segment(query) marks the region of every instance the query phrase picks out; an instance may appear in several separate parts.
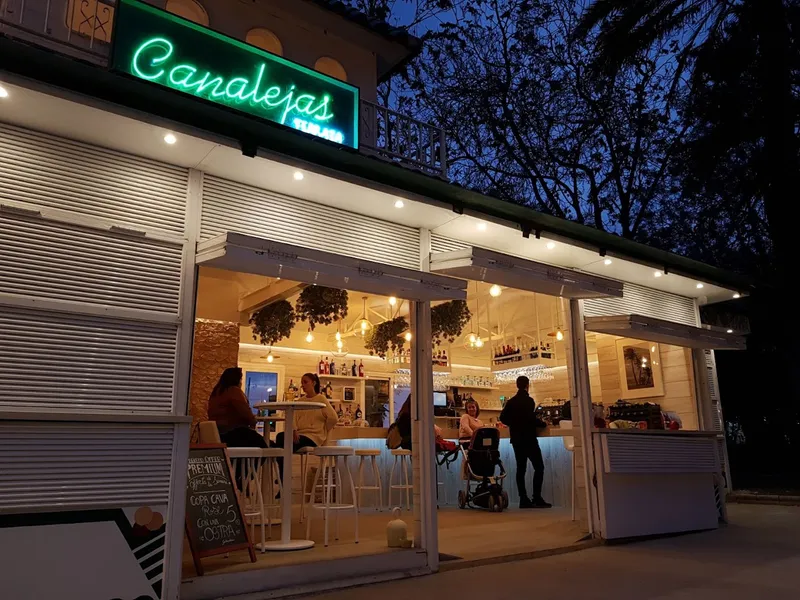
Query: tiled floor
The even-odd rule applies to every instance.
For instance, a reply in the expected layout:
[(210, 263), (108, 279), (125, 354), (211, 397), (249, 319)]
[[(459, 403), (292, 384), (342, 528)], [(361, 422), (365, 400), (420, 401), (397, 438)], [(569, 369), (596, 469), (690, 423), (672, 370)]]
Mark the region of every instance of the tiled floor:
[[(447, 508), (439, 511), (439, 549), (444, 561), (477, 560), (498, 556), (528, 553), (566, 547), (576, 543), (584, 534), (577, 523), (571, 522), (569, 512), (555, 509), (522, 511), (513, 508), (499, 515), (481, 510), (463, 510)], [(388, 512), (378, 513), (363, 513), (359, 519), (360, 543), (354, 544), (352, 516), (340, 517), (340, 540), (334, 541), (332, 525), (330, 545), (326, 548), (322, 544), (323, 532), (321, 519), (314, 520), (311, 537), (318, 543), (313, 549), (298, 552), (264, 553), (256, 552), (257, 562), (250, 563), (247, 552), (238, 552), (206, 558), (201, 560), (208, 575), (307, 563), (398, 551), (386, 547), (385, 528), (391, 517)], [(195, 575), (190, 553), (185, 546), (183, 562), (184, 578)], [(293, 522), (293, 538), (305, 536), (305, 525)], [(402, 517), (409, 525), (411, 535), (413, 517), (408, 513)], [(280, 526), (274, 526), (273, 539), (280, 537)]]

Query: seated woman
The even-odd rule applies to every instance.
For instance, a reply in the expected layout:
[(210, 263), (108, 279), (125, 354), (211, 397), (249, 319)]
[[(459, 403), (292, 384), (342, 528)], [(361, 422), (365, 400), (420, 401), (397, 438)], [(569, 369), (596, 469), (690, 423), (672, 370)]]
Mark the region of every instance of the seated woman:
[[(311, 373), (305, 373), (301, 379), (301, 388), (305, 396), (303, 401), (324, 403), (324, 408), (294, 411), (293, 422), (294, 426), (293, 437), (293, 452), (297, 452), (302, 447), (316, 447), (324, 445), (329, 432), (333, 429), (338, 420), (337, 414), (327, 398), (320, 393), (321, 386), (318, 375)], [(284, 433), (280, 432), (276, 437), (276, 445), (282, 448), (284, 443)], [(281, 479), (283, 475), (283, 460), (278, 458), (278, 462)]]
[(463, 444), (469, 444), (476, 430), (484, 426), (482, 422), (478, 418), (480, 412), (480, 408), (478, 404), (475, 400), (468, 400), (465, 404), (466, 413), (462, 415), (460, 420), (459, 435), (459, 441)]
[[(400, 434), (401, 438), (400, 448), (408, 450), (412, 450), (412, 435), (411, 412), (411, 396), (409, 396), (402, 406), (397, 415), (395, 423)], [(434, 424), (434, 431), (435, 437), (441, 437), (442, 433), (441, 428)]]
[(256, 421), (248, 400), (241, 388), (242, 378), (242, 369), (238, 368), (226, 368), (209, 397), (208, 412), (208, 419), (216, 422), (221, 441), (230, 447), (254, 447), (267, 448), (268, 444), (262, 435), (255, 431)]

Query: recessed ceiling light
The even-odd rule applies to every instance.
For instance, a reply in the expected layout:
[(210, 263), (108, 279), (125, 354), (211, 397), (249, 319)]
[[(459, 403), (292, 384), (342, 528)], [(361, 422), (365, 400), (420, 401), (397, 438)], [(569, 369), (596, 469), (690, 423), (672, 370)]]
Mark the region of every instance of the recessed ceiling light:
[(554, 249), (556, 245), (555, 243), (551, 241), (546, 244), (546, 247), (549, 251), (550, 250)]
[(607, 266), (612, 264), (612, 260), (609, 258), (607, 258), (603, 260), (604, 264), (605, 265)]
[(732, 329), (728, 329), (727, 332), (728, 334), (732, 334), (733, 332), (733, 330)]
[(7, 98), (9, 95), (8, 91), (2, 86), (0, 84), (0, 98)]
[(177, 139), (175, 135), (171, 133), (168, 133), (164, 135), (164, 142), (170, 145), (176, 144), (177, 140)]
[(735, 293), (734, 292), (733, 297), (734, 299), (738, 299), (742, 296), (738, 293), (739, 292)]
[(704, 284), (702, 283), (697, 283), (696, 286), (697, 289), (702, 289), (704, 288)]
[(480, 231), (486, 231), (487, 227), (487, 224), (484, 222), (482, 221), (478, 223), (477, 228)]
[(654, 277), (658, 278), (663, 276), (663, 272), (659, 271), (655, 271), (654, 273)]
[(499, 285), (495, 284), (491, 286), (489, 290), (489, 294), (493, 297), (499, 297), (502, 293), (502, 289)]
[(404, 203), (403, 200), (399, 199), (394, 203), (394, 207), (399, 209), (404, 207)]
[(300, 171), (295, 171), (293, 175), (294, 180), (299, 181), (303, 180), (304, 178), (304, 174)]

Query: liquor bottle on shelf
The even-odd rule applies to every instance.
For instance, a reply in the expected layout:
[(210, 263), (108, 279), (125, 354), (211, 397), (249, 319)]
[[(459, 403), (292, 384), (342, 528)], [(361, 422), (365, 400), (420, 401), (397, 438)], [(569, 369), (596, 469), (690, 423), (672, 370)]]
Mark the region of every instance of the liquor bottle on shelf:
[(358, 370), (357, 365), (355, 359), (351, 368), (351, 375), (352, 377), (356, 377), (358, 373)]
[(330, 364), (329, 371), (330, 376), (331, 375), (336, 375), (336, 365), (332, 357)]
[(338, 424), (342, 424), (344, 419), (344, 413), (341, 405), (339, 405), (337, 413), (338, 420)]
[(318, 368), (318, 374), (320, 375), (324, 375), (325, 373), (325, 364), (322, 356), (320, 356), (320, 358)]
[(363, 378), (364, 376), (364, 368), (363, 361), (364, 360), (360, 361), (358, 368), (358, 377)]
[(360, 406), (356, 408), (355, 414), (355, 418), (357, 421), (361, 420), (363, 415), (361, 410)]
[(329, 368), (330, 365), (329, 364), (327, 357), (325, 357), (323, 365), (324, 374), (328, 375), (330, 373)]

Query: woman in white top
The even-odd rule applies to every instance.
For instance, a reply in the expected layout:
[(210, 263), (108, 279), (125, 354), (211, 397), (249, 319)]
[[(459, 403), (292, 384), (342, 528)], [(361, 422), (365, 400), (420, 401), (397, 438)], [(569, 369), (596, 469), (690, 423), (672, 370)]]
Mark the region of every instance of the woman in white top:
[(474, 400), (468, 400), (465, 404), (466, 413), (460, 418), (459, 439), (463, 442), (469, 442), (472, 438), (475, 431), (485, 425), (478, 419), (480, 412), (479, 404)]

